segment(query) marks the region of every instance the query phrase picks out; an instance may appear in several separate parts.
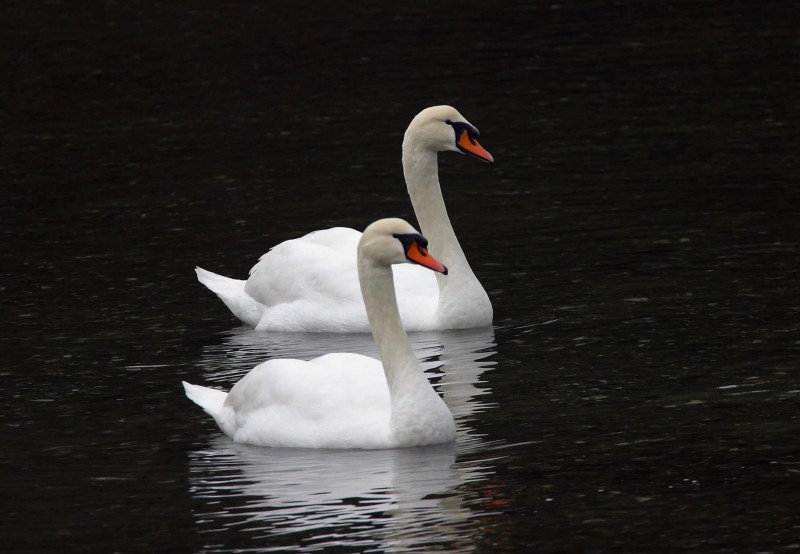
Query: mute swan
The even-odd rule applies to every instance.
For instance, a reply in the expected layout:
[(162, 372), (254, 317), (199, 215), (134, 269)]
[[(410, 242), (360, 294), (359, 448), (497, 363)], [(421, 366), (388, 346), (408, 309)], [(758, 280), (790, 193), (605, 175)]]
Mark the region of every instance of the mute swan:
[[(478, 132), (458, 111), (448, 105), (426, 108), (412, 120), (405, 134), (402, 149), (403, 170), (412, 204), (423, 233), (437, 245), (441, 258), (454, 272), (454, 276), (445, 280), (415, 266), (399, 266), (394, 269), (400, 312), (406, 329), (412, 331), (469, 328), (488, 326), (492, 321), (492, 307), (488, 296), (471, 269), (455, 235), (446, 210), (439, 183), (437, 152), (450, 150), (466, 153), (493, 164), (493, 157), (477, 142)], [(352, 229), (339, 227), (313, 232), (300, 238), (286, 241), (272, 248), (251, 270), (247, 281), (228, 278), (196, 267), (198, 280), (219, 296), (237, 318), (259, 330), (310, 332), (367, 332), (369, 328), (356, 277), (356, 249), (361, 233)]]
[(323, 448), (354, 448), (373, 449), (418, 446), (450, 442), (455, 439), (455, 425), (452, 414), (430, 384), (413, 352), (400, 318), (393, 281), (392, 264), (414, 263), (446, 275), (448, 269), (426, 251), (427, 240), (402, 219), (383, 219), (372, 224), (364, 231), (357, 248), (358, 277), (369, 321), (381, 360), (353, 353), (332, 353), (307, 361), (291, 359), (272, 359), (257, 366), (236, 383), (229, 393), (183, 382), (186, 395), (212, 416), (222, 430), (236, 442), (265, 446)]

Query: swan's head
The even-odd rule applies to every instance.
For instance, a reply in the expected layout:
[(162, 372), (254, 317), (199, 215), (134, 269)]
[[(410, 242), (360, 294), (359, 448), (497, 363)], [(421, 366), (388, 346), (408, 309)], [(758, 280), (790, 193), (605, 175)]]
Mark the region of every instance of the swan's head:
[(363, 259), (368, 259), (373, 263), (386, 266), (402, 263), (414, 263), (446, 275), (448, 271), (446, 267), (429, 253), (427, 249), (428, 241), (417, 230), (404, 220), (395, 218), (377, 220), (367, 227), (359, 241), (358, 250), (358, 258)]
[(493, 156), (478, 143), (479, 132), (477, 128), (472, 125), (453, 107), (444, 105), (426, 108), (417, 115), (410, 124), (405, 134), (404, 141), (404, 148), (417, 147), (427, 148), (434, 151), (455, 151), (468, 154), (488, 163), (493, 163)]

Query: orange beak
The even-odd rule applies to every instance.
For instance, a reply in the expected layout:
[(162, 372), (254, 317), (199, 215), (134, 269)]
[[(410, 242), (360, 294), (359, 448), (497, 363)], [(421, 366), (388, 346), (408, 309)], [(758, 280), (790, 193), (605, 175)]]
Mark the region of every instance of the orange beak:
[(486, 150), (473, 138), (471, 138), (465, 129), (461, 134), (457, 141), (457, 145), (461, 150), (489, 163), (493, 163), (494, 161), (493, 156)]
[(430, 255), (427, 249), (419, 245), (418, 241), (413, 241), (406, 252), (406, 257), (411, 261), (435, 271), (440, 272), (447, 275), (448, 271), (446, 267), (440, 262)]

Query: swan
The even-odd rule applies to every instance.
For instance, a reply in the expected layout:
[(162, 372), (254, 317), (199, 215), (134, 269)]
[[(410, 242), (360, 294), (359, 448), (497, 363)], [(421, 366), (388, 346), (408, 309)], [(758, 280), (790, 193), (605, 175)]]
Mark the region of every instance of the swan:
[(431, 386), (414, 354), (400, 318), (393, 280), (392, 264), (412, 263), (445, 275), (449, 270), (427, 252), (427, 240), (403, 219), (382, 219), (367, 227), (357, 245), (357, 272), (369, 322), (381, 360), (355, 353), (332, 353), (307, 361), (292, 359), (272, 359), (257, 366), (236, 383), (229, 393), (183, 382), (186, 395), (213, 417), (221, 429), (236, 442), (264, 446), (320, 448), (347, 448), (378, 449), (418, 446), (452, 442), (455, 437), (455, 423), (450, 410)]
[[(488, 296), (470, 267), (449, 220), (439, 183), (437, 152), (450, 150), (465, 153), (492, 164), (494, 158), (477, 141), (480, 132), (451, 106), (428, 107), (414, 117), (405, 133), (402, 148), (402, 164), (409, 195), (422, 232), (438, 247), (442, 261), (453, 270), (453, 278), (444, 279), (416, 266), (398, 266), (394, 269), (400, 313), (407, 331), (417, 331), (471, 328), (491, 325), (493, 314)], [(318, 231), (278, 244), (259, 259), (246, 281), (221, 276), (199, 267), (195, 268), (198, 280), (220, 297), (236, 317), (259, 330), (298, 332), (369, 332), (369, 327), (356, 276), (356, 248), (362, 233), (350, 228), (338, 227)]]

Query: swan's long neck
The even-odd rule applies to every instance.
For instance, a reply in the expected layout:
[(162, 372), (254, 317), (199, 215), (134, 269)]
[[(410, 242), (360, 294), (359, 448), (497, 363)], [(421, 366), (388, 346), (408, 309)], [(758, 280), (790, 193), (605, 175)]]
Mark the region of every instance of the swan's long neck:
[(412, 350), (397, 307), (392, 271), (390, 267), (374, 264), (359, 255), (358, 268), (359, 278), (369, 321), (378, 349), (386, 376), (389, 390), (391, 407), (390, 425), (393, 445), (408, 446), (445, 442), (454, 439), (455, 427), (452, 415), (445, 404), (431, 386)]
[(448, 267), (449, 273), (447, 277), (437, 273), (439, 288), (439, 301), (437, 315), (441, 323), (450, 328), (471, 327), (475, 324), (468, 315), (479, 309), (486, 313), (486, 325), (490, 324), (492, 319), (492, 309), (488, 296), (473, 272), (459, 243), (448, 216), (441, 190), (438, 174), (437, 152), (415, 143), (413, 135), (406, 134), (403, 144), (403, 170), (409, 194), (421, 231), (429, 239), (431, 252)]
[(422, 386), (429, 389), (430, 387), (412, 350), (399, 313), (391, 267), (378, 265), (360, 257), (358, 263), (359, 279), (370, 326), (383, 364), (392, 398)]

